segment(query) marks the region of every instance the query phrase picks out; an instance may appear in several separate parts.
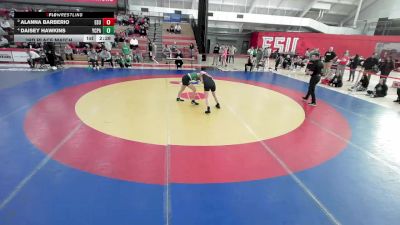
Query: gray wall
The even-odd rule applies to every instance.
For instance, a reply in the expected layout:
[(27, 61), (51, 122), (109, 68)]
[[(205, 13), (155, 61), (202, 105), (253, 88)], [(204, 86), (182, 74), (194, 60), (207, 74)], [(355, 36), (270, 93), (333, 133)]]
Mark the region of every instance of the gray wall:
[[(210, 52), (212, 53), (213, 48), (216, 43), (223, 44), (229, 44), (229, 45), (233, 44), (238, 50), (237, 54), (243, 54), (247, 52), (242, 52), (242, 45), (244, 41), (250, 42), (251, 37), (251, 33), (245, 34), (227, 34), (215, 33), (209, 32), (207, 37), (210, 41)], [(247, 50), (248, 49), (244, 50), (247, 51)]]

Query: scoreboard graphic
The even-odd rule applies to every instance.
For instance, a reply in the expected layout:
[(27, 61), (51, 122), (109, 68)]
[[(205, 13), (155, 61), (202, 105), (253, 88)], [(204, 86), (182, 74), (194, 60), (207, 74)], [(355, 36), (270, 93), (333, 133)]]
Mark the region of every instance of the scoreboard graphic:
[(17, 42), (114, 42), (114, 37), (115, 31), (114, 27), (115, 21), (113, 12), (15, 12), (14, 20), (15, 30), (14, 41)]

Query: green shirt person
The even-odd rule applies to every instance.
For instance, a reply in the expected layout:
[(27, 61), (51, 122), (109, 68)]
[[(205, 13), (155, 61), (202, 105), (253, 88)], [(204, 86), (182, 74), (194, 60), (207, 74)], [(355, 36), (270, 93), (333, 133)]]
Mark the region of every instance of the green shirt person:
[(131, 55), (127, 55), (125, 58), (125, 65), (126, 67), (130, 67), (132, 64), (132, 59)]
[(191, 100), (191, 104), (198, 105), (199, 103), (195, 101), (196, 93), (196, 89), (192, 82), (190, 81), (196, 81), (200, 80), (200, 74), (196, 72), (192, 73), (189, 73), (183, 76), (182, 79), (182, 85), (180, 90), (178, 93), (176, 101), (183, 101), (185, 100), (181, 99), (181, 95), (186, 88), (187, 87), (191, 89), (192, 90), (192, 94), (190, 95), (189, 96)]
[(123, 45), (121, 50), (122, 50), (123, 55), (130, 55), (131, 54), (131, 50), (127, 44), (125, 42), (124, 45)]

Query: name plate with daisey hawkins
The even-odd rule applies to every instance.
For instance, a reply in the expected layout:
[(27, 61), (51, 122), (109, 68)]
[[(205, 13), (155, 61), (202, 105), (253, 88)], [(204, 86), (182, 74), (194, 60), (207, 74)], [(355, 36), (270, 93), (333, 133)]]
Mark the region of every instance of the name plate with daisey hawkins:
[(66, 27), (19, 27), (15, 29), (15, 34), (101, 34), (102, 32), (102, 26), (91, 26), (93, 27), (87, 26), (70, 26)]

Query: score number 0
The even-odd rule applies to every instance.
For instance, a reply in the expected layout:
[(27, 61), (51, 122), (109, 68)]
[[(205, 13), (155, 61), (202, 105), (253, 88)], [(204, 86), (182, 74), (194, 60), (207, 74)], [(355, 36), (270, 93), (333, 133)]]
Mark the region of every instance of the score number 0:
[(114, 26), (115, 22), (115, 19), (113, 18), (103, 18), (103, 26)]
[(114, 26), (115, 22), (115, 19), (113, 18), (103, 18), (102, 20), (100, 19), (95, 19), (94, 21), (94, 25), (97, 26)]

